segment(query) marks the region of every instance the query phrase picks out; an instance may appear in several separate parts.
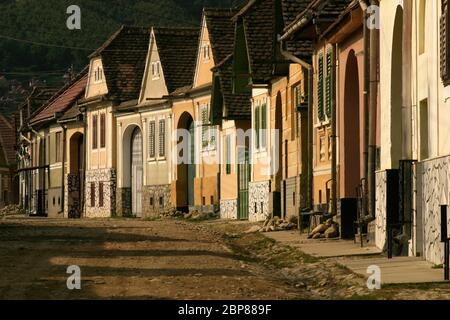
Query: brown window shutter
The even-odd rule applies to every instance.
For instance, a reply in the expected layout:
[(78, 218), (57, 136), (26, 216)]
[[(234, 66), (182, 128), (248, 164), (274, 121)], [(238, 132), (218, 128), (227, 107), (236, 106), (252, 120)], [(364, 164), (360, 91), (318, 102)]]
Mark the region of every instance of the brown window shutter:
[(100, 148), (105, 148), (106, 146), (106, 116), (103, 112), (100, 116)]
[(97, 149), (98, 145), (98, 131), (97, 127), (98, 123), (98, 116), (96, 115), (94, 115), (92, 119), (93, 123), (93, 127), (92, 142), (92, 147), (93, 149)]
[(448, 0), (442, 0), (442, 15), (440, 21), (440, 65), (441, 77), (444, 85), (450, 85), (450, 50), (447, 48), (450, 43), (449, 39), (450, 35), (449, 29), (450, 25), (449, 20), (450, 16), (449, 11), (449, 5)]

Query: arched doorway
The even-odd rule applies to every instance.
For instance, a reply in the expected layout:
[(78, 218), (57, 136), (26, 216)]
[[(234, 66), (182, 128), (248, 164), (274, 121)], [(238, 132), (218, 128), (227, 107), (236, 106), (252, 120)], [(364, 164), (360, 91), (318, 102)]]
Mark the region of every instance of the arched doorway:
[(177, 145), (177, 153), (178, 157), (177, 168), (177, 206), (185, 210), (187, 210), (195, 204), (194, 187), (194, 182), (196, 173), (195, 158), (195, 128), (193, 118), (188, 112), (184, 112), (180, 117), (178, 124)]
[(83, 183), (84, 181), (84, 135), (81, 133), (76, 133), (71, 136), (69, 141), (70, 155), (70, 164), (68, 178), (68, 197), (67, 201), (68, 209), (68, 218), (80, 218), (82, 210), (82, 203), (81, 203), (84, 187)]
[(402, 157), (403, 144), (402, 104), (403, 80), (403, 71), (402, 52), (399, 48), (403, 42), (403, 11), (402, 7), (398, 6), (396, 14), (393, 35), (393, 39), (391, 53), (392, 53), (391, 68), (391, 145), (391, 161), (393, 168), (398, 168), (399, 161)]
[(143, 178), (143, 144), (142, 133), (139, 127), (136, 127), (133, 132), (131, 136), (131, 170), (130, 174), (131, 178), (131, 204), (132, 214), (137, 217), (141, 217), (142, 213), (142, 200)]
[(343, 128), (343, 144), (342, 149), (344, 166), (340, 176), (342, 189), (341, 192), (341, 198), (357, 198), (356, 191), (361, 179), (361, 147), (360, 100), (359, 75), (357, 57), (352, 49), (347, 56), (344, 93)]

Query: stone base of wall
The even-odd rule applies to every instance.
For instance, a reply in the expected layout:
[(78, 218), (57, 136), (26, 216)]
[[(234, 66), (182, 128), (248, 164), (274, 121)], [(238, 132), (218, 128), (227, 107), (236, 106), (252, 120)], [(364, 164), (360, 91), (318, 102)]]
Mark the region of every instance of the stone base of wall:
[(131, 200), (131, 188), (117, 188), (116, 193), (116, 216), (121, 217), (128, 217), (132, 215)]
[[(441, 205), (449, 205), (450, 201), (450, 156), (437, 159), (417, 164), (416, 171), (416, 195), (416, 216), (415, 245), (417, 252), (422, 252), (426, 260), (436, 264), (442, 264), (444, 261), (444, 244), (440, 242), (441, 236), (441, 219), (440, 215)], [(448, 217), (447, 226), (450, 231), (450, 217)]]
[(375, 231), (375, 244), (377, 248), (384, 250), (386, 245), (387, 233), (387, 215), (386, 217), (387, 209), (387, 193), (386, 195), (387, 187), (387, 171), (376, 172), (376, 208)]
[(151, 217), (159, 215), (168, 211), (174, 208), (172, 203), (171, 190), (171, 185), (169, 184), (167, 185), (162, 185), (144, 186), (143, 191), (142, 207), (143, 213), (142, 212), (143, 217)]
[(273, 212), (273, 205), (269, 199), (271, 198), (270, 193), (270, 181), (266, 181), (262, 182), (249, 182), (249, 221), (254, 222), (260, 221), (264, 221), (268, 217), (272, 216)]
[(79, 175), (67, 174), (66, 176), (65, 195), (65, 199), (64, 218), (80, 218), (82, 215), (80, 193), (80, 179)]
[[(86, 171), (85, 201), (85, 217), (90, 218), (98, 218), (115, 216), (116, 206), (116, 173), (115, 169), (100, 169), (98, 170), (92, 170)], [(99, 183), (103, 182), (103, 206), (99, 206)], [(95, 186), (95, 203), (93, 207), (91, 204), (91, 185), (93, 182)]]
[(228, 219), (237, 220), (238, 218), (238, 210), (237, 208), (238, 200), (236, 199), (232, 200), (221, 200), (220, 205), (220, 218), (223, 219)]

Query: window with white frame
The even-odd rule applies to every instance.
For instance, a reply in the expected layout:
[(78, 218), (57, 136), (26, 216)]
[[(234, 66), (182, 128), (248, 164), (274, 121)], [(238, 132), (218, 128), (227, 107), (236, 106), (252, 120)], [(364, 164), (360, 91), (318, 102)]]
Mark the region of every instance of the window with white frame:
[(200, 105), (201, 128), (202, 150), (210, 150), (215, 149), (217, 137), (217, 132), (216, 127), (210, 125), (209, 115), (210, 109), (208, 104), (201, 106)]
[(266, 147), (267, 135), (267, 106), (265, 98), (264, 100), (258, 100), (255, 107), (254, 111), (254, 115), (255, 119), (254, 118), (255, 138), (255, 146), (257, 150), (263, 149)]
[(94, 74), (94, 78), (95, 82), (101, 82), (103, 78), (103, 71), (101, 67), (99, 66), (95, 69)]
[(211, 45), (207, 44), (203, 46), (202, 47), (202, 55), (203, 61), (207, 62), (208, 61), (210, 60), (210, 46)]
[(152, 73), (152, 79), (158, 79), (160, 78), (160, 74), (161, 66), (160, 61), (156, 61), (151, 63)]

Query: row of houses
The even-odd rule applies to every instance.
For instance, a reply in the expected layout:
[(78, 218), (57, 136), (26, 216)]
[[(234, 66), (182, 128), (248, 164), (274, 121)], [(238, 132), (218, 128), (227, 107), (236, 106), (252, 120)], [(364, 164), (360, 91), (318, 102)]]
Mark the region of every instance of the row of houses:
[(223, 9), (204, 8), (199, 28), (123, 27), (91, 55), (89, 66), (56, 93), (39, 87), (21, 109), (18, 148), (21, 204), (29, 213), (68, 218), (126, 216), (148, 217), (172, 210), (219, 212), (221, 218), (260, 221), (272, 216), (331, 216), (339, 222), (341, 238), (353, 238), (356, 232), (367, 233), (370, 240), (382, 249), (396, 242), (397, 254), (421, 256), (434, 263), (442, 263), (444, 255), (441, 240), (441, 208), (449, 204), (450, 113), (446, 111), (450, 94), (449, 5), (447, 0), (250, 0), (240, 7)]

